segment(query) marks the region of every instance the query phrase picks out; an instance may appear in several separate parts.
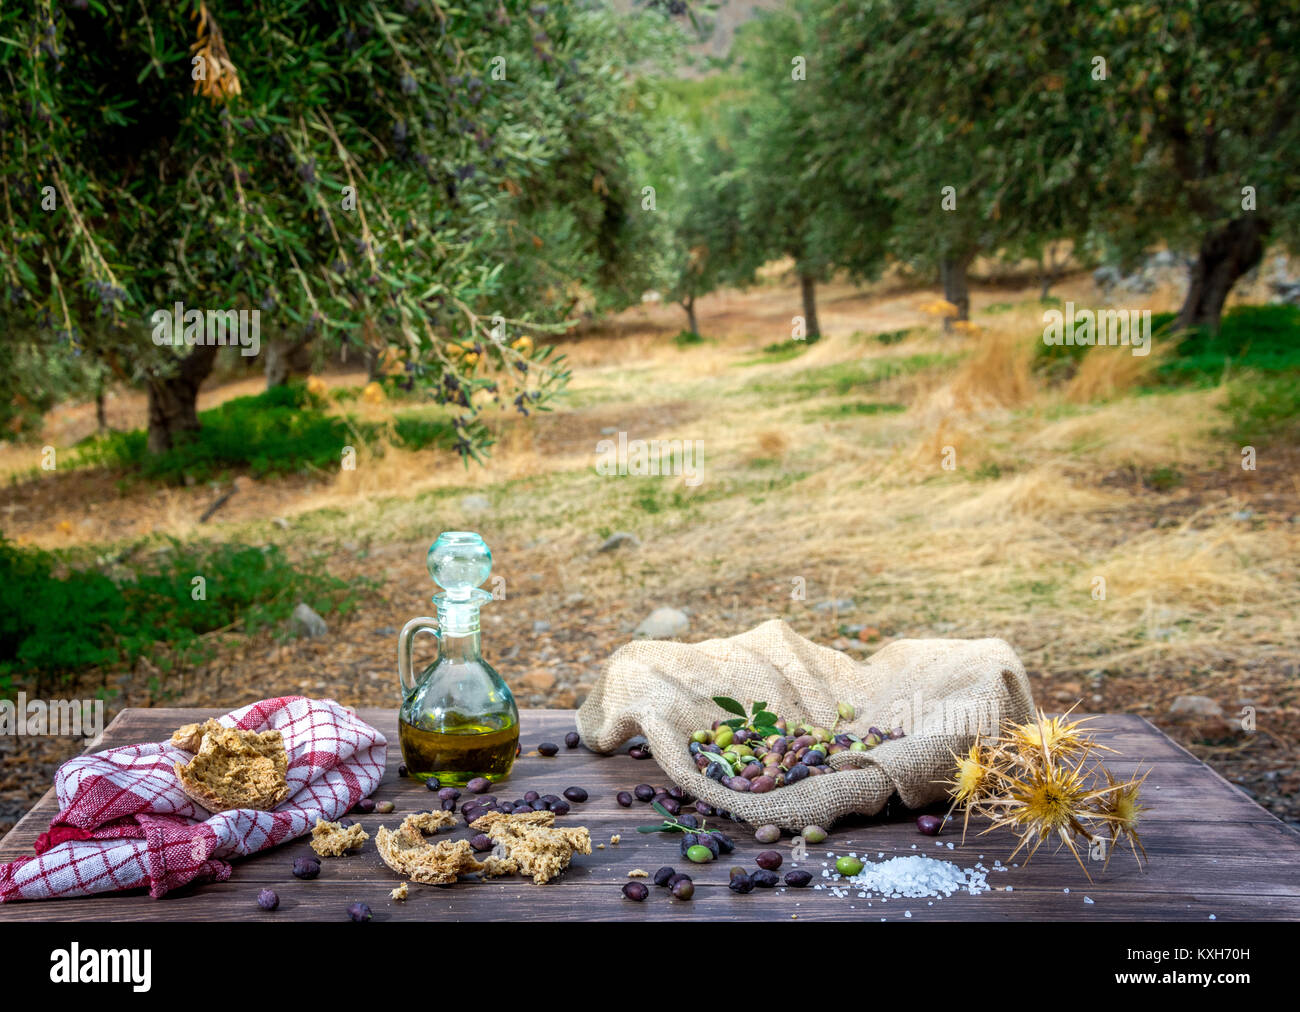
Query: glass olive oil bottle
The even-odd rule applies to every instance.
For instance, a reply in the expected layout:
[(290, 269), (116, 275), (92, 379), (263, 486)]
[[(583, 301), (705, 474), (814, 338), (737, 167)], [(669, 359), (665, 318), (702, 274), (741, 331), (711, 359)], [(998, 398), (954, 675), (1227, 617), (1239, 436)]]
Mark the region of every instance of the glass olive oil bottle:
[[(399, 633), (398, 666), (404, 699), (399, 715), (399, 744), (410, 775), (424, 780), (435, 779), (443, 786), (460, 786), (479, 776), (495, 782), (509, 775), (517, 754), (519, 731), (518, 711), (512, 693), (500, 675), (481, 657), (480, 607), (493, 597), (479, 587), (491, 572), (491, 553), (479, 535), (471, 532), (443, 532), (428, 552), (428, 569), (434, 581), (444, 591), (433, 596), (438, 618), (422, 617), (410, 620)], [(416, 678), (412, 677), (414, 636), (422, 631), (434, 634), (438, 640), (438, 658)]]

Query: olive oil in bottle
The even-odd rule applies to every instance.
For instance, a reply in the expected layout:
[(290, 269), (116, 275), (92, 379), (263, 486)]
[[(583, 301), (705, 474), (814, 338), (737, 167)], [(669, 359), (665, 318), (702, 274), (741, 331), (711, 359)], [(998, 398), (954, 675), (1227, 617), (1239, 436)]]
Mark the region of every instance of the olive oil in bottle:
[(518, 724), (495, 729), (478, 724), (464, 724), (435, 731), (424, 730), (399, 718), (399, 743), (410, 775), (423, 780), (435, 778), (444, 786), (462, 786), (475, 777), (496, 781), (508, 775), (516, 756), (519, 734)]
[[(443, 591), (434, 596), (438, 618), (413, 618), (399, 633), (398, 664), (404, 702), (399, 713), (399, 743), (409, 774), (426, 781), (435, 779), (444, 786), (461, 786), (479, 776), (495, 782), (508, 776), (518, 752), (519, 724), (517, 707), (509, 687), (481, 655), (479, 609), (493, 597), (478, 587), (491, 572), (491, 553), (479, 535), (468, 532), (443, 532), (427, 555), (429, 572)], [(438, 658), (415, 679), (412, 672), (413, 637), (420, 632), (430, 632), (438, 638)]]

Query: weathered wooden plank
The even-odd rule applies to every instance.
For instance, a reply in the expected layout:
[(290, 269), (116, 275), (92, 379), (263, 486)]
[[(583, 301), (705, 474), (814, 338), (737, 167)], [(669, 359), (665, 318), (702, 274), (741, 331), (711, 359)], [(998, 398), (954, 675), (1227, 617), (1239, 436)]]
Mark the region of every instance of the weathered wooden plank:
[[(325, 861), (321, 878), (307, 883), (291, 878), (293, 857), (311, 852), (303, 839), (237, 864), (231, 881), (194, 887), (155, 902), (140, 894), (0, 907), (0, 920), (241, 920), (265, 916), (255, 907), (256, 890), (270, 885), (281, 895), (280, 919), (342, 919), (347, 904), (358, 898), (370, 904), (378, 920), (479, 919), (790, 919), (898, 919), (910, 908), (913, 920), (1132, 919), (1300, 918), (1300, 838), (1140, 718), (1114, 714), (1104, 719), (1114, 729), (1107, 741), (1127, 755), (1107, 762), (1116, 772), (1129, 772), (1141, 755), (1151, 767), (1144, 838), (1152, 863), (1141, 873), (1128, 853), (1117, 854), (1106, 874), (1090, 885), (1068, 854), (1043, 851), (1029, 864), (988, 875), (995, 892), (930, 900), (836, 898), (826, 891), (781, 889), (738, 896), (724, 887), (731, 863), (751, 867), (759, 846), (743, 826), (733, 826), (738, 852), (708, 866), (692, 866), (679, 856), (676, 837), (635, 833), (636, 824), (657, 821), (649, 806), (617, 807), (613, 794), (639, 782), (666, 783), (656, 764), (620, 755), (604, 758), (579, 747), (549, 759), (528, 754), (540, 740), (559, 740), (573, 725), (572, 711), (528, 711), (523, 717), (525, 751), (510, 782), (494, 790), (502, 798), (514, 798), (528, 789), (558, 793), (568, 786), (582, 786), (592, 797), (563, 821), (587, 826), (604, 849), (578, 859), (563, 879), (542, 888), (518, 878), (484, 883), (469, 878), (453, 888), (412, 886), (412, 898), (402, 905), (387, 898), (397, 880), (370, 845), (352, 858)], [(968, 867), (1006, 859), (1014, 843), (1007, 833), (936, 840), (916, 834), (911, 814), (894, 812), (883, 818), (846, 820), (833, 835), (834, 852), (888, 857), (921, 853)], [(105, 733), (101, 747), (162, 738), (180, 724), (220, 714), (221, 710), (124, 710)], [(620, 889), (635, 866), (652, 872), (663, 863), (691, 872), (697, 880), (695, 901), (672, 901), (658, 888), (644, 905), (622, 900)], [(353, 816), (373, 834), (379, 825), (394, 825), (404, 814), (434, 806), (433, 796), (417, 781), (396, 777), (399, 754), (392, 748), (387, 778), (373, 797), (398, 806), (391, 816)], [(48, 794), (0, 844), (0, 860), (26, 853), (57, 807)], [(395, 711), (363, 710), (360, 714), (395, 740)], [(813, 849), (805, 866), (817, 873), (827, 860), (824, 847)]]

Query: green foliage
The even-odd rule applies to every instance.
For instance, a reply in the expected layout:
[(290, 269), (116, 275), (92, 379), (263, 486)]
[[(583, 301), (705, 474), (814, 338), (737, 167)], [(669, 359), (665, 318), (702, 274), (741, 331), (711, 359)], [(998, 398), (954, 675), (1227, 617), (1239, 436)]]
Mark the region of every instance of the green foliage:
[(906, 405), (897, 403), (881, 402), (849, 402), (822, 406), (805, 413), (804, 418), (809, 421), (822, 420), (838, 420), (854, 417), (906, 412)]
[(872, 277), (883, 264), (891, 204), (868, 168), (874, 158), (863, 159), (862, 128), (824, 114), (828, 104), (837, 102), (834, 87), (825, 74), (826, 35), (818, 4), (797, 0), (786, 8), (761, 12), (739, 32), (734, 52), (748, 90), (734, 133), (739, 167), (744, 183), (741, 208), (747, 247), (765, 260), (791, 256), (799, 273), (824, 281), (836, 267), (860, 277)]
[[(513, 345), (519, 331), (562, 330), (583, 300), (629, 301), (649, 258), (648, 226), (638, 209), (640, 178), (628, 154), (647, 144), (654, 73), (674, 49), (680, 34), (661, 10), (621, 14), (599, 5), (506, 0), (448, 8), (434, 3), (258, 0), (229, 4), (170, 3), (100, 0), (86, 5), (11, 3), (0, 7), (0, 167), (8, 182), (0, 241), (0, 329), (67, 355), (80, 348), (121, 380), (157, 384), (196, 359), (196, 351), (152, 342), (152, 313), (180, 301), (189, 309), (257, 309), (266, 328), (408, 352), (408, 379), (463, 410), (456, 446), (464, 453), (486, 440), (474, 393), (510, 396), (523, 414), (557, 393), (568, 377), (539, 342), (531, 351)], [(477, 362), (445, 353), (449, 341), (477, 341)], [(192, 81), (191, 47), (198, 45), (205, 78)], [(46, 185), (54, 190), (55, 206), (43, 209)]]
[(784, 341), (763, 346), (761, 355), (736, 362), (736, 367), (744, 367), (771, 364), (792, 360), (801, 356), (809, 346), (806, 342)]
[(1272, 374), (1249, 373), (1233, 380), (1229, 386), (1228, 396), (1223, 408), (1230, 420), (1225, 435), (1239, 446), (1255, 445), (1285, 438), (1294, 441), (1300, 438), (1300, 369)]
[[(1272, 373), (1300, 370), (1300, 307), (1287, 304), (1235, 306), (1224, 314), (1217, 334), (1210, 334), (1197, 327), (1185, 332), (1180, 338), (1174, 357), (1161, 365), (1157, 372), (1160, 381), (1179, 384), (1219, 382), (1227, 370), (1248, 369), (1263, 373)], [(1168, 334), (1173, 321), (1173, 314), (1152, 314), (1152, 335)]]
[(1160, 492), (1166, 492), (1182, 485), (1184, 480), (1182, 473), (1175, 468), (1164, 466), (1148, 470), (1143, 476), (1144, 483), (1147, 487)]
[(796, 372), (776, 383), (757, 383), (751, 385), (746, 389), (763, 391), (776, 395), (786, 395), (807, 398), (822, 396), (841, 396), (877, 385), (886, 380), (953, 363), (960, 356), (929, 353), (889, 359), (872, 359), (860, 362), (842, 363), (807, 369)]
[[(1174, 343), (1173, 354), (1155, 369), (1153, 386), (1214, 386), (1234, 371), (1247, 370), (1262, 374), (1285, 373), (1300, 370), (1300, 307), (1285, 304), (1235, 306), (1224, 313), (1218, 333), (1211, 333), (1202, 328), (1190, 328), (1180, 332), (1174, 332), (1175, 313), (1153, 313), (1151, 319), (1152, 342), (1156, 345)], [(1085, 345), (1049, 345), (1038, 342), (1035, 353), (1035, 370), (1052, 382), (1061, 382), (1073, 377), (1082, 359), (1091, 349)]]
[(677, 348), (682, 349), (699, 346), (705, 343), (705, 339), (699, 334), (691, 330), (683, 329), (673, 336), (673, 343)]
[[(81, 669), (131, 663), (148, 654), (161, 666), (170, 661), (153, 653), (157, 645), (167, 645), (172, 659), (191, 662), (203, 656), (201, 635), (239, 623), (246, 633), (285, 621), (298, 601), (305, 601), (321, 614), (350, 611), (355, 605), (355, 587), (326, 574), (318, 563), (295, 566), (275, 547), (260, 548), (207, 542), (185, 546), (172, 540), (169, 552), (129, 569), (124, 562), (107, 571), (78, 567), (59, 555), (19, 547), (0, 536), (0, 676), (13, 684), (22, 679), (71, 676)], [(206, 600), (194, 600), (195, 576), (204, 578)]]
[(230, 470), (248, 471), (255, 476), (292, 473), (311, 468), (338, 468), (343, 446), (349, 445), (349, 425), (343, 418), (328, 415), (310, 404), (302, 386), (275, 387), (259, 394), (231, 399), (218, 407), (200, 413), (201, 429), (191, 438), (160, 454), (148, 453), (144, 430), (110, 434), (82, 445), (78, 450), (78, 463), (122, 469), (149, 480), (178, 483), (188, 476), (202, 481)]
[[(85, 441), (77, 448), (77, 465), (111, 467), (150, 481), (178, 484), (187, 479), (208, 480), (230, 472), (247, 472), (257, 477), (314, 470), (338, 470), (343, 448), (363, 440), (378, 446), (386, 432), (383, 423), (360, 423), (349, 418), (327, 414), (301, 384), (289, 384), (254, 395), (235, 398), (200, 414), (201, 428), (191, 438), (162, 453), (149, 454), (144, 430), (110, 434)], [(453, 420), (446, 415), (414, 410), (393, 414), (389, 433), (397, 445), (414, 450), (432, 446), (454, 448), (458, 433)]]

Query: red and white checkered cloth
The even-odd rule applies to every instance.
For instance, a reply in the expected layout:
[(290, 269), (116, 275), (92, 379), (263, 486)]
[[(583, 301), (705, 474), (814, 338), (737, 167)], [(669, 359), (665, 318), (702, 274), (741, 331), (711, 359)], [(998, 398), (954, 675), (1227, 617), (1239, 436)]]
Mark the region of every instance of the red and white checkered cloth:
[(180, 790), (173, 764), (188, 762), (191, 756), (166, 742), (124, 746), (66, 761), (56, 773), (56, 792), (62, 809), (34, 845), (38, 856), (0, 865), (0, 902), (78, 896), (147, 886), (154, 899), (189, 882), (224, 881), (231, 875), (230, 859), (249, 855), (308, 833), (318, 818), (334, 821), (377, 787), (385, 769), (387, 741), (383, 735), (336, 702), (292, 696), (259, 701), (218, 719), (225, 726), (254, 731), (280, 730), (289, 758), (287, 777), (291, 795), (273, 812), (238, 809), (210, 815)]

